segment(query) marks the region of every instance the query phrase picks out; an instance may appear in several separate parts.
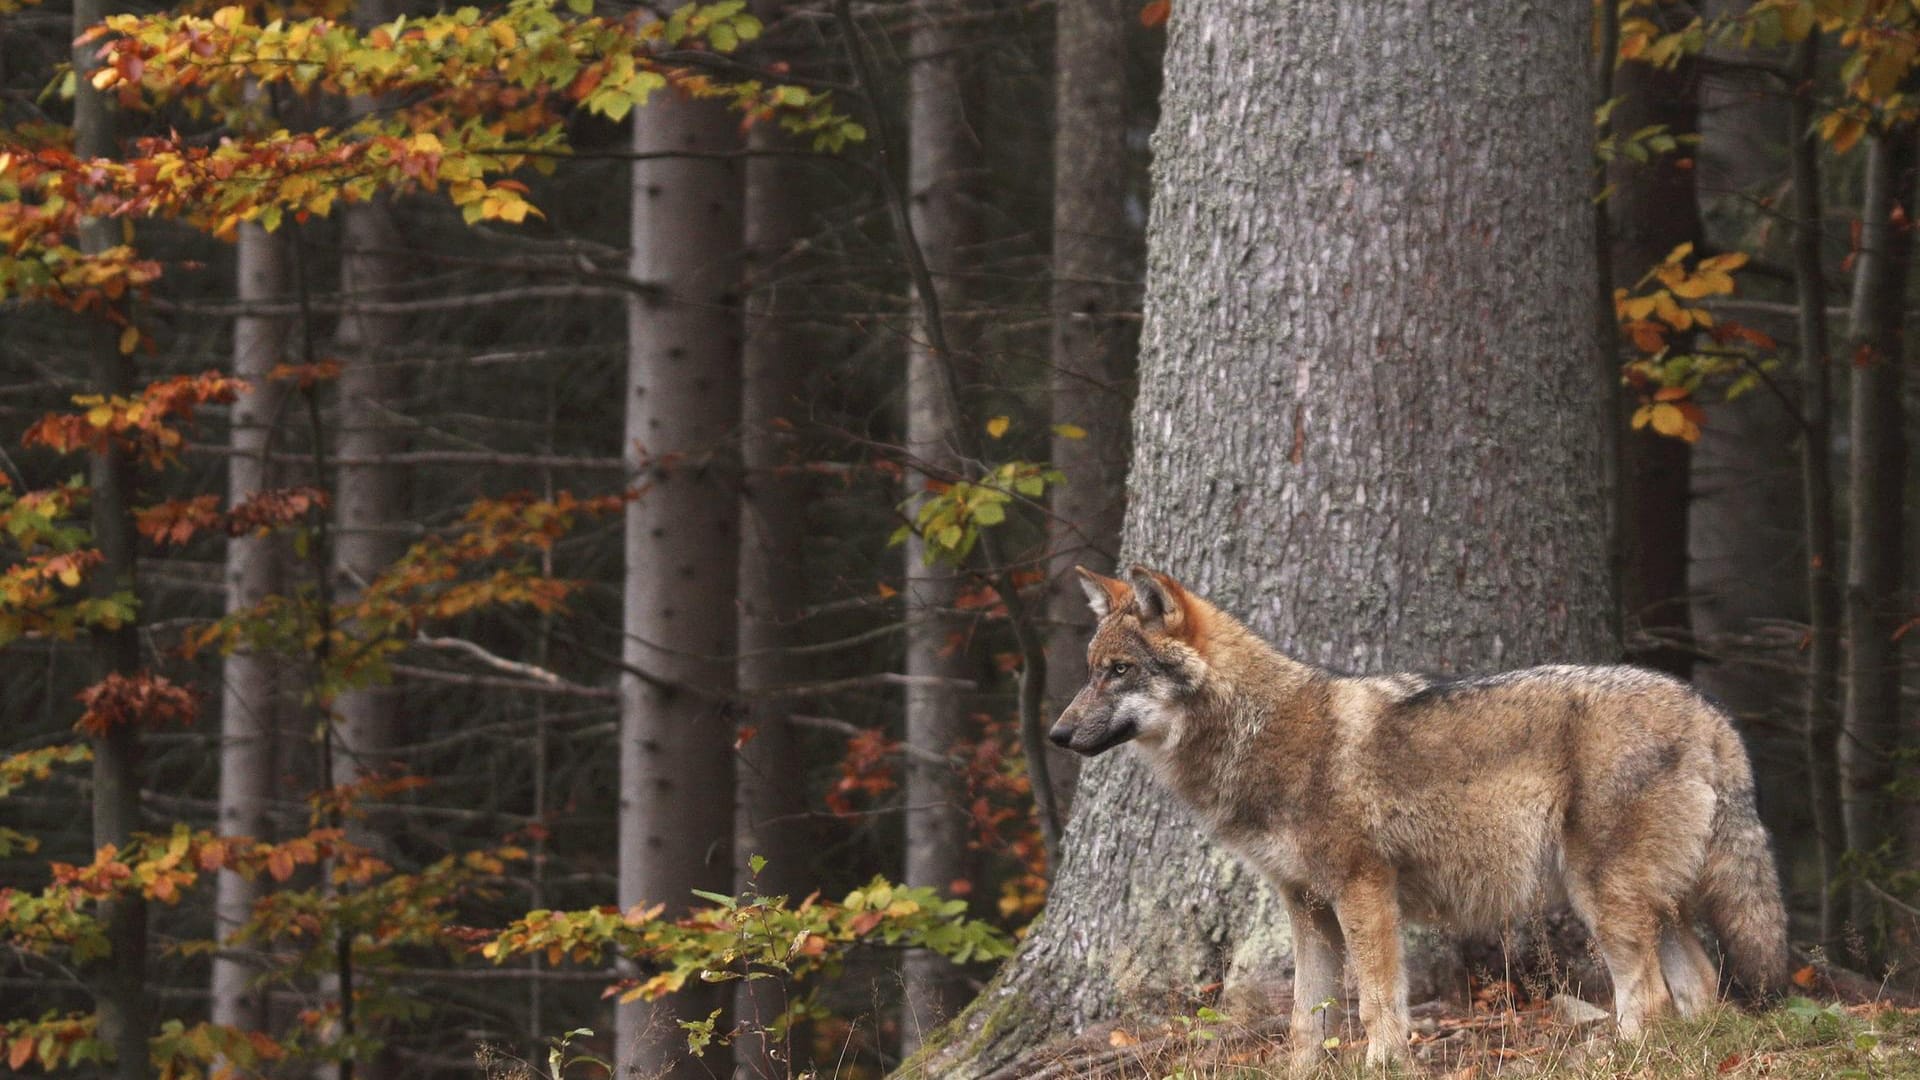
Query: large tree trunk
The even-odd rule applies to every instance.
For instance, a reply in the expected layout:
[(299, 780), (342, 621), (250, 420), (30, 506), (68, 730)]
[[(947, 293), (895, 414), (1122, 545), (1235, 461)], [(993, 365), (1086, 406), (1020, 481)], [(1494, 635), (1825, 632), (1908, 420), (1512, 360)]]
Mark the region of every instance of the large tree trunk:
[[(144, 901), (135, 893), (101, 902), (97, 914), (111, 954), (87, 965), (86, 975), (95, 995), (99, 1038), (115, 1057), (114, 1074), (120, 1080), (143, 1080), (149, 1073), (148, 1036), (153, 1021), (146, 986), (147, 919)], [(88, 576), (88, 591), (99, 599), (135, 587), (134, 480), (130, 456), (113, 444), (91, 456), (89, 475), (91, 540), (104, 559)], [(134, 724), (121, 724), (92, 736), (92, 839), (96, 849), (110, 845), (123, 849), (140, 825), (140, 737)], [(73, 127), (76, 151), (82, 158), (110, 158), (118, 155), (114, 118), (107, 98), (93, 88), (88, 75), (97, 66), (94, 46), (76, 46), (71, 54), (76, 77)], [(103, 319), (91, 316), (79, 329), (85, 344), (92, 393), (129, 396), (134, 390), (132, 360), (118, 350), (116, 329)], [(96, 683), (112, 675), (132, 675), (140, 666), (139, 626), (131, 622), (117, 628), (96, 627), (90, 634), (90, 677)], [(91, 218), (80, 225), (79, 249), (96, 255), (120, 243), (121, 223)], [(107, 0), (74, 0), (74, 35), (100, 22), (119, 6)]]
[[(692, 888), (725, 891), (732, 886), (733, 725), (728, 703), (734, 683), (740, 480), (734, 441), (741, 410), (739, 283), (741, 184), (737, 163), (723, 155), (738, 148), (737, 120), (715, 102), (662, 95), (634, 115), (633, 143), (636, 153), (687, 152), (697, 156), (636, 160), (632, 172), (631, 276), (652, 289), (630, 301), (625, 453), (638, 496), (626, 519), (622, 700), (620, 733), (619, 904), (664, 903), (671, 914), (689, 907)], [(617, 1009), (616, 1065), (619, 1076), (700, 1075), (725, 1069), (716, 1052), (700, 1068), (689, 1064), (679, 1019), (704, 1019), (720, 1001), (720, 994), (704, 987), (655, 1004), (637, 1002)]]
[[(219, 825), (221, 834), (269, 839), (269, 808), (275, 791), (278, 720), (276, 671), (285, 661), (242, 648), (227, 657), (222, 674)], [(253, 387), (234, 404), (231, 420), (228, 503), (236, 507), (256, 493), (276, 487), (278, 471), (269, 460), (274, 425), (279, 421), (286, 386), (268, 374), (279, 361), (288, 324), (284, 318), (245, 316), (235, 321), (233, 350), (233, 373)], [(284, 301), (290, 278), (285, 238), (250, 224), (241, 226), (236, 253), (237, 296), (242, 304)], [(279, 546), (274, 538), (249, 535), (230, 538), (226, 554), (227, 613), (247, 611), (280, 588)], [(259, 972), (251, 964), (216, 954), (211, 973), (211, 1020), (243, 1029), (264, 1029), (266, 1021), (264, 994), (251, 984)], [(261, 882), (227, 870), (218, 874), (214, 912), (216, 937), (225, 937), (247, 921), (262, 891)]]
[[(1844, 787), (1844, 818), (1848, 849), (1870, 855), (1896, 836), (1890, 785), (1895, 777), (1894, 756), (1899, 744), (1899, 644), (1894, 635), (1902, 617), (1905, 440), (1902, 398), (1905, 300), (1911, 247), (1910, 222), (1918, 127), (1905, 125), (1870, 137), (1852, 308), (1850, 502), (1848, 575), (1844, 606), (1847, 645), (1846, 694), (1839, 759)], [(1867, 935), (1870, 954), (1881, 954), (1880, 904), (1869, 888), (1854, 886), (1850, 913), (1856, 929)]]
[[(1565, 73), (1585, 70), (1589, 13), (1578, 6), (1508, 4), (1416, 16), (1381, 0), (1326, 7), (1299, 0), (1226, 0), (1174, 10), (1149, 236), (1147, 313), (1124, 549), (1171, 571), (1300, 657), (1343, 667), (1477, 670), (1614, 655), (1597, 488), (1600, 419), (1591, 364), (1593, 254), (1587, 176), (1588, 93)], [(1048, 1041), (1119, 1013), (1188, 1008), (1199, 988), (1226, 975), (1247, 982), (1285, 949), (1284, 923), (1253, 876), (1212, 847), (1125, 752), (1087, 767), (1049, 909), (1020, 951), (942, 1041), (908, 1069), (923, 1076), (978, 1077)], [(1523, 128), (1482, 122), (1515, 112), (1532, 118)]]
[[(790, 155), (796, 142), (770, 123), (752, 128), (748, 149), (764, 153), (748, 159), (745, 172), (744, 237), (748, 266), (741, 417), (742, 492), (741, 497), (737, 679), (742, 698), (735, 792), (734, 877), (737, 892), (754, 878), (748, 861), (757, 854), (769, 860), (756, 882), (762, 895), (805, 895), (813, 869), (804, 844), (805, 776), (793, 766), (800, 751), (787, 700), (758, 696), (770, 688), (800, 680), (806, 670), (788, 650), (796, 644), (805, 595), (803, 565), (810, 485), (798, 459), (796, 435), (804, 426), (806, 384), (818, 338), (804, 326), (811, 294), (799, 277), (798, 248), (806, 236), (805, 162)], [(735, 1014), (751, 1031), (734, 1045), (739, 1076), (785, 1078), (790, 1063), (776, 1056), (782, 1051), (758, 1035), (784, 1008), (786, 994), (777, 980), (741, 981), (735, 994)], [(755, 8), (772, 28), (763, 46), (767, 59), (788, 59), (796, 36), (778, 22), (787, 5), (781, 0), (761, 0)]]
[[(1085, 680), (1084, 651), (1093, 622), (1073, 570), (1075, 564), (1110, 573), (1117, 550), (1123, 512), (1131, 372), (1138, 343), (1139, 237), (1125, 207), (1129, 176), (1126, 30), (1140, 6), (1129, 0), (1087, 0), (1062, 4), (1056, 10), (1056, 41), (1051, 372), (1049, 389), (1053, 428), (1050, 460), (1068, 479), (1050, 493), (1047, 700), (1056, 714)], [(1078, 768), (1073, 755), (1058, 750), (1051, 771), (1063, 793)]]
[[(1635, 662), (1687, 677), (1692, 665), (1687, 585), (1688, 567), (1688, 502), (1692, 452), (1689, 444), (1648, 429), (1621, 431), (1620, 489), (1617, 495), (1623, 548), (1619, 588), (1628, 657)], [(1607, 209), (1612, 226), (1614, 285), (1629, 288), (1680, 244), (1700, 244), (1702, 231), (1690, 150), (1681, 150), (1641, 163), (1620, 155), (1609, 170), (1615, 187)], [(1696, 133), (1699, 113), (1696, 62), (1686, 57), (1668, 71), (1643, 63), (1628, 63), (1617, 70), (1615, 92), (1622, 97), (1612, 117), (1613, 130), (1627, 134), (1652, 125), (1664, 125), (1675, 137)], [(1622, 422), (1628, 409), (1617, 410)]]
[[(969, 192), (980, 164), (974, 125), (968, 118), (968, 0), (919, 4), (910, 41), (909, 203), (911, 224), (936, 287), (949, 347), (961, 355), (943, 354), (934, 346), (937, 338), (917, 315), (908, 342), (906, 450), (918, 468), (907, 471), (910, 496), (922, 494), (927, 479), (948, 480), (962, 471), (957, 369), (973, 336), (969, 322), (958, 314), (966, 291), (959, 273), (978, 233), (977, 209)], [(966, 871), (964, 793), (957, 771), (940, 762), (963, 737), (964, 712), (954, 682), (964, 674), (964, 652), (955, 642), (962, 629), (954, 616), (958, 571), (944, 563), (927, 564), (921, 539), (914, 535), (905, 548), (904, 618), (908, 621), (906, 671), (918, 681), (906, 691), (906, 743), (924, 752), (907, 757), (905, 883), (945, 890)], [(924, 1035), (949, 1019), (961, 1003), (951, 965), (936, 955), (915, 952), (904, 960), (903, 1050), (910, 1052)]]

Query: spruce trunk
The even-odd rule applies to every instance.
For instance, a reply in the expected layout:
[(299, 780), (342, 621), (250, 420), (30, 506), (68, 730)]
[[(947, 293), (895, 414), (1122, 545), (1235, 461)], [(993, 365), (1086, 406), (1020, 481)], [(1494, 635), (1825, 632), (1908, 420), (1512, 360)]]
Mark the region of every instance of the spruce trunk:
[[(631, 277), (649, 287), (629, 302), (625, 454), (638, 497), (627, 509), (620, 730), (619, 904), (664, 904), (670, 917), (693, 904), (692, 889), (727, 891), (733, 884), (734, 725), (730, 709), (735, 676), (740, 484), (736, 439), (741, 405), (738, 279), (741, 244), (741, 183), (737, 162), (724, 155), (739, 146), (737, 120), (720, 105), (662, 93), (634, 116), (633, 145), (637, 154), (689, 153), (634, 162)], [(679, 1019), (702, 1020), (722, 1001), (716, 989), (702, 986), (655, 1003), (636, 1002), (617, 1009), (616, 1062), (619, 1074), (703, 1076), (726, 1067), (717, 1049), (701, 1063), (689, 1062)]]

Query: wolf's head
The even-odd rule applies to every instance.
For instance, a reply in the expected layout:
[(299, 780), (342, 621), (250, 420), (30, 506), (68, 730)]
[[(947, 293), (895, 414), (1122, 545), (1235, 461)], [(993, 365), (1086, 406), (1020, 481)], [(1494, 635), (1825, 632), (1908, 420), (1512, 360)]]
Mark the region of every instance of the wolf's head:
[(1123, 582), (1076, 567), (1091, 607), (1100, 620), (1088, 649), (1089, 679), (1052, 728), (1048, 738), (1057, 745), (1090, 757), (1135, 738), (1149, 746), (1178, 741), (1187, 707), (1205, 679), (1208, 667), (1203, 648), (1212, 622), (1220, 617), (1215, 610), (1169, 577), (1134, 564)]

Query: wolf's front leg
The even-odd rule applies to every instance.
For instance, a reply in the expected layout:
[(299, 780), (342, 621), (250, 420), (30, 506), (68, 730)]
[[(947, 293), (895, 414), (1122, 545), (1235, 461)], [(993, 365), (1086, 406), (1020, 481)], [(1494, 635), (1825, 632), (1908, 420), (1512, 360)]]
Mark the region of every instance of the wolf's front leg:
[(1290, 1031), (1291, 1063), (1295, 1072), (1309, 1071), (1325, 1057), (1325, 1040), (1338, 1032), (1342, 1011), (1342, 933), (1332, 905), (1297, 888), (1283, 888), (1282, 892), (1291, 922), (1295, 969)]
[(1342, 887), (1334, 905), (1354, 965), (1359, 995), (1359, 1012), (1366, 1029), (1368, 1048), (1366, 1058), (1370, 1066), (1403, 1058), (1410, 1029), (1395, 877), (1391, 866), (1365, 867)]

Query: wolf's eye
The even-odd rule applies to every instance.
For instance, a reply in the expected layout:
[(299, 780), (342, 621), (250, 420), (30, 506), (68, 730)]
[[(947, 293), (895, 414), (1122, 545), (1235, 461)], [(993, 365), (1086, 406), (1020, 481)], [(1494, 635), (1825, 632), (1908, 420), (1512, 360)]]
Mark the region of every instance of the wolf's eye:
[(1109, 670), (1109, 676), (1115, 678), (1122, 677), (1129, 673), (1132, 669), (1132, 665), (1124, 662), (1120, 662), (1110, 665)]

